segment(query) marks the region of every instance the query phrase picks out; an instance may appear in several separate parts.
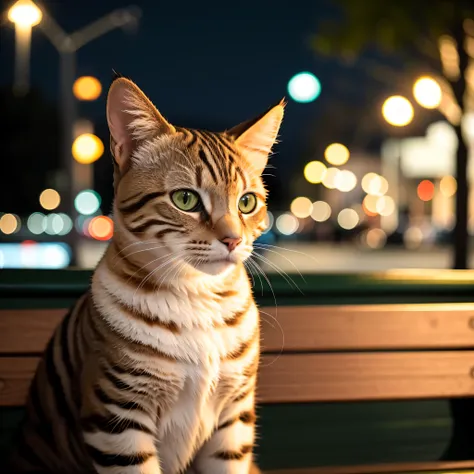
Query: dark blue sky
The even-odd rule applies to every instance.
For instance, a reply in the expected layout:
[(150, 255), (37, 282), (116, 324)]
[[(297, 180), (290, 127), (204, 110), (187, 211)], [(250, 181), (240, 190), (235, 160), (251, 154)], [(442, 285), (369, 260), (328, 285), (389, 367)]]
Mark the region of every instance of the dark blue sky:
[[(351, 71), (351, 77), (334, 59), (318, 58), (309, 46), (309, 36), (317, 32), (318, 22), (336, 14), (330, 0), (269, 1), (265, 0), (227, 2), (212, 0), (204, 2), (188, 1), (138, 0), (134, 3), (141, 8), (143, 15), (136, 32), (113, 31), (83, 47), (77, 54), (77, 75), (95, 75), (107, 87), (110, 81), (112, 69), (132, 78), (149, 96), (166, 117), (177, 124), (215, 129), (231, 126), (261, 112), (287, 94), (287, 81), (298, 71), (311, 71), (321, 79), (322, 93), (319, 99), (309, 104), (299, 104), (290, 100), (282, 129), (280, 144), (273, 162), (279, 168), (287, 168), (300, 152), (312, 123), (336, 96), (341, 100), (341, 90), (352, 101), (364, 100), (360, 92), (364, 79), (356, 69)], [(71, 33), (116, 8), (128, 6), (132, 3), (125, 0), (48, 1), (44, 3), (48, 11), (67, 32)], [(31, 83), (44, 90), (51, 99), (59, 98), (59, 55), (39, 28), (34, 28), (31, 67)], [(0, 84), (11, 83), (13, 76), (14, 52), (14, 32), (11, 26), (1, 28), (0, 69)], [(105, 118), (105, 92), (98, 101), (80, 105), (81, 115), (99, 122)]]
[[(113, 68), (136, 81), (166, 116), (175, 121), (230, 125), (251, 117), (286, 95), (286, 83), (295, 72), (310, 70), (322, 79), (323, 95), (329, 92), (332, 71), (327, 62), (319, 61), (308, 47), (308, 36), (315, 31), (318, 20), (329, 14), (328, 1), (319, 0), (290, 2), (262, 0), (231, 2), (212, 0), (200, 2), (186, 0), (171, 2), (146, 0), (134, 2), (144, 13), (137, 32), (131, 34), (116, 30), (86, 45), (77, 55), (78, 75), (95, 75), (107, 86)], [(44, 3), (50, 13), (66, 31), (72, 32), (114, 9), (132, 4), (124, 0), (50, 1)], [(31, 70), (32, 83), (42, 88), (52, 97), (57, 96), (59, 68), (58, 54), (39, 29), (35, 29), (33, 35)], [(0, 74), (1, 83), (11, 82), (13, 75), (14, 31), (9, 26), (1, 31)], [(294, 138), (299, 123), (315, 113), (318, 103), (312, 104), (289, 104), (285, 129)], [(100, 100), (83, 109), (84, 114), (103, 115), (105, 93)]]

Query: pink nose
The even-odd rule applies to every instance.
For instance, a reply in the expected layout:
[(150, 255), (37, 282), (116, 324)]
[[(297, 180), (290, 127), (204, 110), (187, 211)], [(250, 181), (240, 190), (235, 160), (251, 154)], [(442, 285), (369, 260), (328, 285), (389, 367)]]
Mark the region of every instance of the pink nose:
[(230, 252), (234, 250), (240, 244), (242, 240), (240, 237), (236, 238), (232, 238), (228, 237), (221, 240), (220, 241), (225, 245), (226, 245), (229, 251)]

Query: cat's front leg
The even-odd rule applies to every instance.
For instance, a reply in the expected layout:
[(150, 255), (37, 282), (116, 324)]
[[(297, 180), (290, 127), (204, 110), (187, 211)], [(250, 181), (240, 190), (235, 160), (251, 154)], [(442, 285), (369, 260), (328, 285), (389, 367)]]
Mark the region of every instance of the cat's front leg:
[(122, 393), (107, 390), (107, 385), (102, 386), (98, 384), (94, 388), (81, 413), (81, 420), (82, 432), (87, 452), (94, 467), (98, 474), (162, 474), (159, 457), (156, 446), (156, 414), (156, 409), (147, 405), (144, 399), (137, 398), (136, 393), (123, 391)]
[(197, 454), (194, 464), (196, 472), (200, 474), (246, 474), (258, 472), (252, 462), (252, 453), (254, 445), (255, 429), (254, 387), (250, 391), (246, 390), (232, 401), (223, 411), (220, 417), (218, 426), (209, 439)]

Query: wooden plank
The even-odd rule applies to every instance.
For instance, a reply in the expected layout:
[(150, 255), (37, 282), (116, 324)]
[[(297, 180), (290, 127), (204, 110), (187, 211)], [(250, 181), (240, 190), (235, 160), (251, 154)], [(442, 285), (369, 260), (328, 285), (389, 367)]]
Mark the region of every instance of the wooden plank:
[[(445, 304), (423, 305), (406, 305), (332, 306), (325, 307), (313, 306), (282, 306), (277, 309), (269, 307), (261, 308), (263, 335), (263, 351), (312, 351), (386, 349), (474, 348), (474, 304)], [(36, 309), (34, 310), (0, 310), (0, 354), (23, 353), (37, 354), (42, 352), (54, 328), (66, 313), (67, 309)]]
[(474, 348), (474, 304), (459, 304), (429, 304), (342, 306), (308, 306), (268, 308), (261, 308), (263, 335), (263, 351), (281, 351), (283, 346), (285, 351), (309, 351), (381, 349), (395, 348), (399, 349), (460, 348)]
[[(407, 399), (474, 396), (474, 379), (472, 373), (474, 362), (474, 351), (441, 352), (375, 353), (332, 354), (263, 355), (262, 359), (259, 382), (258, 397), (260, 403), (275, 403)], [(34, 357), (0, 357), (0, 406), (18, 406), (24, 403), (28, 387), (39, 359)]]
[(266, 471), (262, 474), (383, 474), (401, 474), (422, 473), (449, 472), (449, 474), (467, 474), (473, 472), (474, 464), (474, 460), (468, 461), (437, 462), (415, 463), (380, 464), (357, 466), (334, 466), (294, 469), (295, 468)]
[(289, 354), (278, 356), (264, 355), (262, 359), (259, 383), (259, 399), (265, 403), (377, 400), (474, 396), (474, 380), (473, 376), (474, 358), (474, 351), (444, 351), (439, 352), (361, 353), (337, 354)]
[(0, 406), (21, 406), (25, 404), (28, 391), (30, 384), (39, 361), (39, 358), (31, 357), (20, 357), (16, 358), (2, 357), (0, 360)]
[(51, 336), (54, 329), (66, 314), (67, 310), (63, 309), (17, 310), (0, 310), (0, 354), (27, 353), (41, 353), (45, 348), (48, 341)]

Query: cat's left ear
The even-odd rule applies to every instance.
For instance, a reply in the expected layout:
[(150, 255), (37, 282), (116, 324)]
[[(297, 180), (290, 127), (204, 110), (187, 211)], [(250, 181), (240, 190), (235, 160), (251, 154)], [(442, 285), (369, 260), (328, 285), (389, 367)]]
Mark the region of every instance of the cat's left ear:
[(286, 103), (283, 99), (277, 105), (273, 106), (265, 112), (252, 120), (242, 123), (225, 132), (234, 138), (236, 146), (241, 150), (242, 154), (246, 157), (257, 172), (261, 174), (265, 168), (273, 146), (276, 142), (277, 137), (283, 117)]

